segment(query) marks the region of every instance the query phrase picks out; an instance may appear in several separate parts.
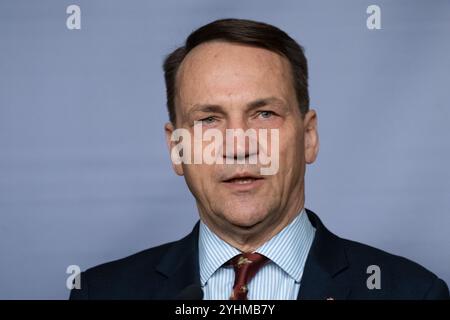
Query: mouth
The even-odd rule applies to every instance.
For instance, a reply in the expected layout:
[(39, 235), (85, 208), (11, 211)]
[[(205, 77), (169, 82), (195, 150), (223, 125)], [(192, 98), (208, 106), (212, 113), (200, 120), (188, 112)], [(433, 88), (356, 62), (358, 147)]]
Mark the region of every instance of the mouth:
[(247, 191), (254, 188), (258, 186), (263, 182), (264, 178), (255, 175), (244, 173), (242, 174), (234, 175), (230, 177), (223, 180), (222, 182), (227, 186), (231, 188), (235, 189), (239, 191)]
[(257, 180), (263, 179), (261, 178), (255, 178), (247, 177), (243, 177), (241, 178), (234, 178), (223, 181), (226, 183), (244, 184), (249, 184)]

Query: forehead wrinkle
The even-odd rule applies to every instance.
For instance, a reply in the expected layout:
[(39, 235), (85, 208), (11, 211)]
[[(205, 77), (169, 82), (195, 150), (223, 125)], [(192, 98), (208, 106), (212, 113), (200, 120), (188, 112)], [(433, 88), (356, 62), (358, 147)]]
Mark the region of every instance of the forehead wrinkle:
[[(288, 97), (292, 91), (293, 85), (291, 67), (289, 61), (281, 55), (266, 49), (231, 43), (221, 42), (222, 43), (212, 42), (202, 44), (192, 50), (185, 58), (181, 64), (176, 76), (176, 88), (175, 97), (176, 105), (183, 101), (183, 106), (190, 106), (198, 101), (188, 101), (186, 94), (192, 87), (194, 95), (203, 94), (202, 99), (211, 100), (211, 104), (222, 104), (226, 101), (234, 105), (233, 100), (241, 98), (242, 92), (238, 91), (242, 84), (241, 80), (245, 83), (255, 83), (255, 93), (262, 98), (272, 94), (272, 92), (265, 92), (265, 87), (277, 90)], [(252, 55), (244, 54), (245, 58), (233, 59), (239, 55), (239, 51), (247, 49), (253, 50)], [(219, 79), (230, 75), (238, 80), (228, 86), (226, 81)], [(223, 70), (221, 61), (231, 66), (228, 70)], [(242, 64), (255, 66), (253, 68), (239, 68)], [(277, 76), (286, 81), (273, 81)], [(213, 83), (220, 87), (213, 88), (207, 83)], [(183, 109), (182, 113), (186, 114), (186, 108), (178, 108), (178, 110)], [(288, 80), (289, 88), (285, 85)], [(222, 82), (225, 87), (221, 88)]]
[[(215, 77), (219, 77), (223, 74), (222, 65), (230, 65), (236, 67), (231, 73), (234, 75), (245, 75), (245, 73), (253, 75), (261, 73), (266, 74), (278, 73), (282, 76), (286, 68), (286, 58), (274, 52), (265, 49), (246, 45), (223, 42), (209, 42), (200, 45), (189, 52), (180, 66), (177, 75), (179, 84), (188, 77), (191, 78), (193, 74), (188, 75), (188, 71), (192, 69), (198, 71), (208, 70), (204, 74)], [(251, 55), (243, 54), (243, 50), (251, 51)], [(254, 68), (241, 68), (243, 67), (254, 66)]]

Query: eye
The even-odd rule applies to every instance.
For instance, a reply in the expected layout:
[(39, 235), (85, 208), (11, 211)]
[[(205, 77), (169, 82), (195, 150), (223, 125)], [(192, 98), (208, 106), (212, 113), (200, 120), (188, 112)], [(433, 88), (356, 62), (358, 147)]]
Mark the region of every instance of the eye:
[(263, 118), (269, 118), (274, 115), (274, 112), (270, 111), (263, 111), (259, 112), (259, 115)]
[(204, 118), (200, 120), (202, 123), (207, 124), (211, 124), (215, 122), (216, 121), (215, 117), (211, 116)]

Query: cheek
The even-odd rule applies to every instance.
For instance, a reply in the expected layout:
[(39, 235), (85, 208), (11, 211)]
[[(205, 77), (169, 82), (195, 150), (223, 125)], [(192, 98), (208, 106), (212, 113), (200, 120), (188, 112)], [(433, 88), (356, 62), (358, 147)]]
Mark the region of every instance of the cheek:
[(188, 185), (192, 192), (199, 196), (208, 192), (211, 188), (213, 182), (214, 176), (214, 170), (213, 166), (209, 165), (196, 165), (193, 164), (189, 165), (184, 165), (183, 169), (185, 173), (185, 178)]
[(302, 174), (305, 162), (304, 151), (303, 138), (301, 134), (296, 130), (292, 130), (288, 133), (284, 133), (283, 137), (280, 132), (280, 149), (279, 160), (280, 166), (279, 170), (284, 180), (297, 180)]
[(299, 131), (300, 130), (290, 130), (286, 132), (280, 132), (279, 146), (280, 150), (280, 162), (284, 162), (288, 161), (293, 162), (303, 162), (304, 160), (303, 156), (304, 152), (303, 137)]

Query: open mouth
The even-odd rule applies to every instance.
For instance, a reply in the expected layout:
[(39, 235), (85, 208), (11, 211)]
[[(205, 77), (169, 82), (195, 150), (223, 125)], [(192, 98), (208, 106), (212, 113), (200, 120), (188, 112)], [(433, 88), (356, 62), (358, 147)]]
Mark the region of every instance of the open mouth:
[(221, 182), (225, 183), (223, 184), (232, 190), (239, 192), (245, 192), (253, 190), (261, 186), (264, 180), (264, 177), (259, 176), (249, 172), (242, 172), (240, 173), (236, 173), (232, 175), (227, 177)]
[(258, 180), (260, 180), (263, 178), (249, 177), (236, 177), (238, 178), (233, 178), (225, 180), (224, 182), (226, 183), (239, 184), (243, 185), (248, 184), (250, 184)]

